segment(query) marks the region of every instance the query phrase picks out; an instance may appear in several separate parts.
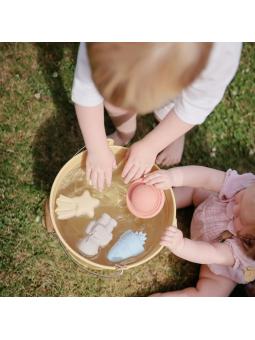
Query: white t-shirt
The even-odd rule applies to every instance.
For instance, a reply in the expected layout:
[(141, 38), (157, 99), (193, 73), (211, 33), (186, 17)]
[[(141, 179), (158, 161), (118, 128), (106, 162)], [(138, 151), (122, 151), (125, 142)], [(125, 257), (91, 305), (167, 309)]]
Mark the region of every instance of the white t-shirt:
[[(182, 91), (178, 97), (170, 101), (161, 108), (155, 111), (157, 118), (162, 120), (168, 113), (174, 106), (175, 112), (180, 119), (185, 122), (194, 125), (203, 123), (206, 118), (214, 109), (223, 97), (227, 87), (233, 78), (238, 68), (242, 47), (242, 43), (214, 43), (212, 50), (205, 68), (194, 82)], [(79, 49), (72, 91), (72, 98), (73, 102), (82, 106), (92, 107), (101, 104), (104, 99), (98, 91), (91, 77), (91, 72), (85, 43), (81, 43)]]

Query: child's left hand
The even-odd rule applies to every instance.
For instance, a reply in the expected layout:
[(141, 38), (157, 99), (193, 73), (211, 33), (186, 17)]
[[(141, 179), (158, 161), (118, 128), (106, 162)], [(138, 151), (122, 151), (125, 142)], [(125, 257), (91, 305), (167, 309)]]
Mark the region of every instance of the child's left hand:
[(171, 227), (168, 227), (165, 233), (161, 239), (161, 240), (160, 244), (167, 247), (168, 248), (172, 251), (182, 249), (184, 245), (184, 240), (182, 231), (173, 226), (169, 226)]
[(142, 175), (149, 173), (153, 165), (154, 165), (157, 154), (145, 147), (143, 141), (138, 141), (131, 146), (128, 153), (128, 159), (125, 165), (122, 173), (122, 177), (123, 177), (126, 184), (133, 180), (139, 179)]

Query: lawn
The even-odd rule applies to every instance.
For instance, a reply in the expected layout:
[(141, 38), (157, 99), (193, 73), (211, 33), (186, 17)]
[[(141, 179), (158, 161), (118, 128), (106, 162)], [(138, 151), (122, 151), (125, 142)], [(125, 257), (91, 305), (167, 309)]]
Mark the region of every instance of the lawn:
[[(150, 262), (126, 272), (120, 277), (113, 279), (94, 276), (77, 267), (67, 256), (54, 234), (49, 234), (42, 225), (43, 203), (48, 196), (54, 179), (61, 167), (73, 156), (83, 143), (70, 97), (73, 76), (78, 44), (19, 44), (0, 44), (0, 127), (1, 131), (0, 154), (0, 296), (145, 296), (154, 292), (184, 288), (195, 283), (198, 276), (199, 266), (180, 259), (164, 250)], [(224, 170), (231, 168), (244, 172), (249, 171), (255, 172), (255, 44), (246, 43), (243, 49), (240, 66), (237, 75), (229, 87), (221, 103), (202, 126), (197, 127), (188, 135), (182, 164), (197, 164), (214, 167)], [(136, 138), (140, 138), (156, 124), (152, 114), (139, 119)], [(192, 208), (178, 211), (179, 226), (188, 236)], [(232, 295), (245, 295), (243, 287), (239, 286)], [(107, 132), (113, 130), (109, 120), (106, 118)]]

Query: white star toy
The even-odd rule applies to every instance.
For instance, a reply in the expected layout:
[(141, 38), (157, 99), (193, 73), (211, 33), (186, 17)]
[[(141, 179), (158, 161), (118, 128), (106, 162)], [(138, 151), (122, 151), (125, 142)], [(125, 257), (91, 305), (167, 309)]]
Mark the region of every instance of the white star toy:
[(61, 195), (57, 198), (56, 203), (57, 203), (57, 207), (55, 210), (56, 214), (57, 212), (58, 219), (62, 220), (67, 219), (74, 217), (78, 217), (87, 215), (88, 217), (93, 218), (94, 216), (94, 209), (99, 206), (100, 202), (98, 199), (93, 198), (90, 194), (88, 190), (86, 190), (82, 195), (73, 197), (67, 197), (63, 195)]

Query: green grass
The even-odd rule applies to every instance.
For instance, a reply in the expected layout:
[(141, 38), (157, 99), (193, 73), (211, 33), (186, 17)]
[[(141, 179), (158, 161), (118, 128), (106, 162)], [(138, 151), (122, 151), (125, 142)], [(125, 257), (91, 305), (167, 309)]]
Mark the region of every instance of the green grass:
[[(148, 263), (126, 272), (121, 277), (114, 279), (95, 277), (83, 271), (70, 261), (55, 236), (46, 232), (42, 225), (43, 203), (49, 192), (53, 181), (60, 168), (83, 144), (70, 96), (74, 68), (78, 44), (0, 44), (0, 127), (1, 131), (0, 160), (0, 296), (144, 296), (159, 290), (180, 289), (195, 283), (198, 276), (199, 266), (179, 259), (165, 250)], [(231, 167), (241, 171), (255, 171), (255, 44), (245, 44), (238, 74), (228, 89), (222, 102), (202, 126), (197, 127), (188, 135), (182, 164), (201, 164), (225, 170)], [(139, 119), (137, 138), (149, 131), (155, 123), (154, 118), (150, 115)], [(178, 213), (179, 224), (187, 236), (192, 210), (186, 209)], [(107, 128), (109, 132), (112, 128), (107, 118)], [(236, 295), (243, 294), (237, 291)]]

